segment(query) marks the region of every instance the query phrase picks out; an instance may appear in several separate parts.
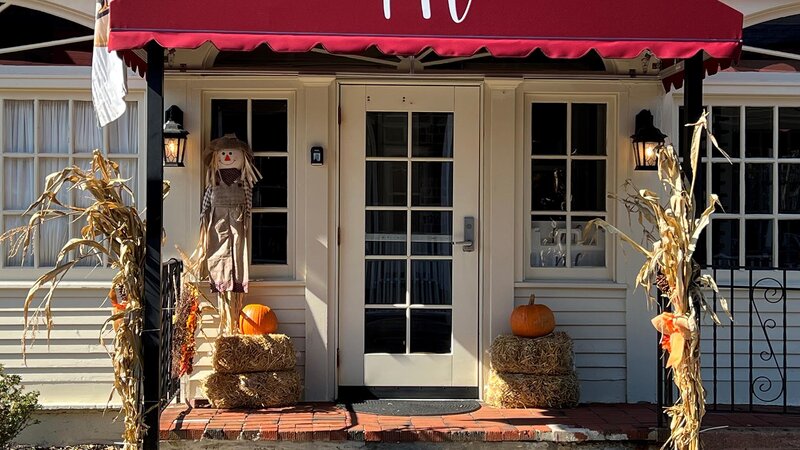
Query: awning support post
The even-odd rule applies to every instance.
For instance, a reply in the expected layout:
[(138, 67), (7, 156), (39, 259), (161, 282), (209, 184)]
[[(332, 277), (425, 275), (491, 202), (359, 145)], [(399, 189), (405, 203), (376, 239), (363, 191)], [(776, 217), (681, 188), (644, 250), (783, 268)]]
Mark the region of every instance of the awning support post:
[[(684, 107), (686, 123), (693, 123), (697, 121), (702, 114), (703, 106), (703, 89), (704, 67), (703, 52), (701, 51), (684, 61), (684, 73), (685, 77), (684, 86)], [(690, 163), (691, 145), (691, 140), (692, 134), (691, 129), (687, 129), (683, 135), (683, 140), (680, 144), (680, 150), (683, 161), (682, 166), (686, 174), (689, 175), (691, 171)], [(686, 124), (679, 124), (682, 127)]]
[(164, 73), (163, 66), (164, 49), (154, 42), (147, 44), (147, 67), (146, 80), (147, 84), (146, 147), (146, 246), (144, 280), (142, 348), (143, 369), (144, 423), (147, 428), (143, 441), (143, 449), (148, 450), (158, 449), (159, 439), (161, 345), (161, 266), (161, 250), (163, 219), (163, 200), (162, 196), (163, 176), (162, 148), (163, 100)]

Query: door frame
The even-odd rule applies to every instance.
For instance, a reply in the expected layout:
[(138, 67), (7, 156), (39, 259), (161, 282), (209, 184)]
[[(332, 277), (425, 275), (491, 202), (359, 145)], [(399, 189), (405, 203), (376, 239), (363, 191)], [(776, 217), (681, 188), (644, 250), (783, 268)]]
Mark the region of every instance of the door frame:
[[(335, 176), (334, 209), (336, 227), (332, 266), (335, 273), (331, 278), (335, 284), (330, 291), (333, 295), (333, 308), (328, 309), (332, 316), (332, 342), (335, 344), (330, 347), (330, 359), (333, 363), (331, 380), (335, 399), (340, 398), (339, 370), (340, 363), (339, 350), (341, 342), (339, 321), (340, 317), (341, 262), (342, 254), (340, 250), (340, 229), (342, 224), (341, 209), (341, 170), (342, 166), (341, 143), (342, 85), (368, 85), (405, 87), (440, 86), (452, 87), (459, 86), (470, 86), (479, 88), (478, 173), (478, 243), (486, 242), (487, 234), (486, 227), (482, 226), (485, 220), (484, 188), (485, 172), (485, 83), (483, 78), (458, 78), (447, 80), (436, 78), (416, 78), (412, 79), (396, 78), (363, 78), (359, 77), (347, 78), (339, 77), (335, 83), (335, 113), (332, 119), (333, 123), (335, 150)], [(483, 245), (479, 245), (478, 252), (477, 322), (475, 331), (477, 335), (477, 362), (478, 398), (483, 399), (485, 350), (483, 343), (484, 316), (486, 309), (484, 292), (485, 266), (486, 254), (483, 250)]]

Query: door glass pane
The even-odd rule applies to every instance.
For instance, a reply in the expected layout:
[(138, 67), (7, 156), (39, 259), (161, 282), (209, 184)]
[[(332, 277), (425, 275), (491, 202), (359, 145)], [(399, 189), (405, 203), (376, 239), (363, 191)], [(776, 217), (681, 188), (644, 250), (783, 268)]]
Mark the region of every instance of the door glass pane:
[(745, 164), (745, 176), (747, 189), (745, 193), (745, 213), (772, 213), (772, 202), (773, 190), (772, 186), (773, 168), (773, 164)]
[(598, 227), (593, 228), (595, 230), (592, 235), (587, 234), (584, 240), (584, 231), (587, 223), (596, 217), (582, 217), (578, 216), (572, 218), (572, 227), (569, 238), (571, 239), (571, 250), (570, 261), (573, 267), (605, 267), (605, 231)]
[[(740, 155), (740, 107), (712, 107), (712, 127), (714, 136), (717, 140), (720, 147), (732, 158), (738, 158)], [(716, 150), (711, 151), (716, 153)]]
[(282, 212), (275, 213), (271, 212), (252, 213), (252, 233), (253, 247), (251, 260), (253, 264), (287, 264), (287, 214)]
[(287, 158), (282, 156), (256, 156), (254, 159), (255, 164), (263, 178), (253, 187), (252, 196), (252, 203), (253, 207), (287, 207)]
[(40, 153), (54, 153), (67, 154), (69, 151), (69, 101), (53, 101), (41, 100), (39, 104), (40, 128)]
[(406, 255), (406, 211), (366, 211), (365, 238), (365, 251), (366, 255)]
[(567, 119), (567, 105), (564, 103), (532, 103), (531, 125), (532, 135), (531, 149), (533, 155), (566, 155)]
[(713, 264), (717, 267), (735, 267), (739, 265), (739, 219), (718, 219), (712, 221), (712, 248)]
[(252, 147), (255, 152), (286, 152), (288, 148), (288, 102), (285, 100), (252, 100), (252, 132)]
[(411, 284), (411, 303), (416, 304), (439, 305), (448, 305), (452, 304), (452, 261), (448, 260), (411, 260), (411, 271), (412, 275)]
[(745, 107), (745, 123), (746, 127), (745, 134), (745, 157), (773, 157), (773, 108), (769, 107)]
[(211, 101), (211, 140), (215, 139), (230, 133), (235, 134), (237, 138), (247, 141), (247, 100), (236, 100), (216, 99)]
[(572, 105), (571, 154), (576, 155), (606, 155), (606, 104), (584, 104), (576, 103)]
[(453, 162), (412, 162), (412, 206), (452, 206), (453, 198), (452, 186), (453, 186)]
[(452, 255), (452, 212), (448, 211), (413, 211), (411, 217), (412, 245), (411, 251), (412, 255)]
[(779, 110), (779, 133), (778, 137), (779, 149), (779, 157), (784, 158), (800, 158), (800, 107), (781, 107)]
[(745, 220), (745, 245), (746, 249), (745, 260), (745, 264), (749, 267), (759, 267), (768, 268), (773, 266), (772, 262), (773, 246), (773, 220)]
[(407, 157), (408, 153), (408, 115), (404, 112), (366, 112), (366, 155), (369, 157)]
[(365, 343), (364, 353), (406, 353), (406, 320), (405, 309), (365, 309)]
[(534, 159), (531, 163), (531, 171), (532, 175), (531, 188), (531, 196), (532, 200), (531, 209), (534, 211), (565, 211), (567, 206), (566, 201), (566, 161), (562, 160), (538, 160)]
[(780, 220), (778, 223), (778, 244), (779, 266), (786, 268), (796, 268), (800, 267), (800, 220)]
[(531, 245), (532, 249), (530, 262), (532, 267), (550, 267), (565, 266), (566, 262), (566, 216), (543, 216), (533, 215), (531, 222)]
[(365, 263), (365, 304), (406, 304), (406, 259), (400, 260), (367, 260)]
[(366, 202), (367, 206), (407, 206), (407, 176), (408, 164), (404, 161), (400, 162), (388, 161), (366, 161)]
[(779, 190), (778, 196), (780, 213), (796, 213), (800, 212), (800, 164), (787, 164), (778, 164), (779, 174)]
[(421, 309), (411, 309), (410, 351), (413, 353), (433, 353), (442, 354), (451, 352), (452, 332), (452, 310)]
[(412, 113), (412, 157), (453, 157), (453, 113), (425, 113)]
[(736, 213), (740, 212), (739, 201), (740, 192), (739, 187), (739, 178), (740, 164), (736, 163), (732, 164), (726, 162), (724, 163), (716, 163), (712, 164), (712, 181), (711, 192), (718, 195), (720, 202), (725, 213)]
[(606, 196), (605, 161), (588, 161), (578, 160), (572, 162), (571, 182), (572, 186), (571, 199), (571, 211), (605, 211)]

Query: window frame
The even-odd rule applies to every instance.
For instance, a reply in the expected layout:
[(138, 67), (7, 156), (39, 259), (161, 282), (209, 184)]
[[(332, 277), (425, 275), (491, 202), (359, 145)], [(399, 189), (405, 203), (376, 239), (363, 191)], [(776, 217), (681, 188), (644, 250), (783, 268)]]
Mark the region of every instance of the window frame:
[[(39, 173), (39, 160), (44, 159), (67, 159), (68, 166), (72, 166), (77, 161), (91, 158), (93, 153), (85, 152), (75, 153), (74, 118), (76, 102), (92, 102), (91, 92), (85, 89), (75, 90), (52, 90), (27, 88), (23, 90), (0, 90), (0, 171), (4, 168), (5, 158), (24, 158), (18, 154), (6, 153), (5, 142), (5, 101), (34, 101), (34, 154), (23, 154), (32, 156), (34, 163), (33, 172), (35, 187), (33, 198), (37, 198), (43, 188), (39, 183), (47, 175)], [(68, 101), (69, 150), (65, 154), (41, 152), (40, 117), (39, 103), (43, 101)], [(144, 169), (146, 153), (146, 133), (143, 125), (146, 121), (146, 104), (143, 92), (137, 90), (128, 92), (125, 101), (137, 103), (138, 137), (138, 146), (136, 155), (117, 153), (111, 154), (112, 160), (136, 160), (137, 166), (135, 199), (140, 202), (146, 197), (146, 178)], [(0, 244), (0, 273), (5, 280), (29, 280), (37, 278), (55, 266), (40, 266), (40, 254), (37, 243), (41, 237), (38, 232), (33, 247), (33, 266), (6, 266), (8, 243)], [(74, 266), (64, 280), (85, 280), (98, 281), (108, 279), (112, 269), (104, 266)], [(23, 214), (23, 210), (5, 210), (4, 198), (0, 197), (0, 229), (4, 229), (5, 217)], [(102, 128), (103, 150), (104, 156), (109, 157), (110, 130), (107, 126)], [(76, 236), (81, 225), (76, 223), (70, 223), (70, 236)], [(137, 202), (136, 207), (141, 211), (142, 205)], [(70, 203), (75, 202), (72, 196)]]
[[(296, 195), (297, 165), (295, 161), (297, 140), (296, 133), (297, 122), (296, 113), (297, 104), (295, 91), (283, 90), (255, 91), (225, 90), (203, 91), (203, 134), (202, 141), (203, 149), (207, 148), (211, 140), (212, 100), (247, 100), (247, 143), (252, 142), (252, 100), (285, 100), (287, 104), (287, 152), (254, 152), (254, 156), (271, 157), (285, 157), (287, 161), (287, 206), (283, 208), (277, 207), (261, 207), (252, 209), (252, 213), (265, 212), (286, 212), (287, 221), (286, 264), (255, 264), (249, 263), (249, 282), (281, 280), (290, 280), (295, 278), (295, 269), (297, 258), (297, 241), (296, 220), (297, 214)], [(205, 189), (205, 179), (206, 167), (201, 164), (201, 191), (200, 200)], [(248, 238), (252, 244), (252, 226)], [(248, 257), (252, 259), (252, 245)]]
[[(605, 160), (605, 193), (611, 192), (616, 181), (618, 130), (618, 96), (611, 94), (537, 93), (526, 92), (523, 98), (523, 125), (522, 167), (520, 219), (522, 223), (523, 250), (521, 254), (524, 281), (551, 280), (612, 280), (614, 273), (615, 249), (615, 239), (606, 232), (605, 237), (605, 265), (601, 267), (535, 267), (531, 265), (532, 244), (531, 217), (533, 213), (531, 206), (531, 185), (532, 181), (531, 162), (534, 158), (532, 154), (532, 105), (536, 103), (564, 103), (568, 105), (567, 110), (566, 144), (569, 149), (571, 142), (571, 104), (578, 103), (606, 104), (606, 155), (536, 155), (535, 159), (554, 159), (566, 161), (568, 165), (572, 160)], [(608, 222), (615, 223), (615, 205), (605, 194), (605, 210), (603, 214)], [(557, 213), (569, 218), (574, 216), (583, 217), (594, 214), (578, 211), (565, 211)], [(571, 198), (571, 170), (567, 172), (567, 198)], [(543, 215), (552, 215), (548, 213), (539, 213)]]
[[(789, 96), (782, 98), (745, 95), (737, 97), (722, 97), (708, 96), (704, 101), (704, 108), (708, 111), (709, 129), (714, 133), (713, 107), (739, 107), (739, 156), (730, 158), (739, 168), (739, 184), (738, 213), (724, 212), (718, 208), (712, 215), (707, 229), (704, 233), (706, 251), (705, 260), (707, 265), (713, 266), (713, 248), (712, 229), (714, 220), (736, 220), (738, 224), (738, 260), (734, 267), (747, 267), (746, 236), (746, 220), (770, 220), (772, 224), (772, 264), (768, 267), (752, 266), (756, 270), (767, 270), (780, 267), (780, 251), (779, 221), (784, 220), (800, 220), (800, 213), (779, 213), (780, 174), (779, 167), (781, 163), (788, 163), (800, 166), (800, 158), (779, 158), (779, 108), (800, 108), (800, 96)], [(773, 155), (769, 157), (746, 157), (746, 108), (770, 108), (772, 112), (772, 139)], [(743, 188), (746, 184), (746, 164), (770, 164), (772, 176), (771, 213), (746, 213), (746, 196)], [(705, 164), (706, 195), (713, 193), (713, 164), (728, 163), (726, 158), (715, 149), (709, 140), (706, 140), (706, 146), (699, 162)], [(681, 101), (676, 101), (673, 108), (674, 122), (672, 131), (676, 139), (680, 139), (680, 109), (683, 105)]]

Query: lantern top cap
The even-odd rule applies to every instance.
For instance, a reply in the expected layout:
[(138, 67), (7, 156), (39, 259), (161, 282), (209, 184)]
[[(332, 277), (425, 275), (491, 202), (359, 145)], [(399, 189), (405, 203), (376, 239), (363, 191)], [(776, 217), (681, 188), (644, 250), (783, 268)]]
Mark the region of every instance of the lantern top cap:
[(636, 132), (630, 137), (636, 142), (652, 142), (663, 143), (667, 136), (654, 126), (654, 119), (652, 113), (648, 110), (644, 109), (637, 114), (635, 120), (635, 128)]

